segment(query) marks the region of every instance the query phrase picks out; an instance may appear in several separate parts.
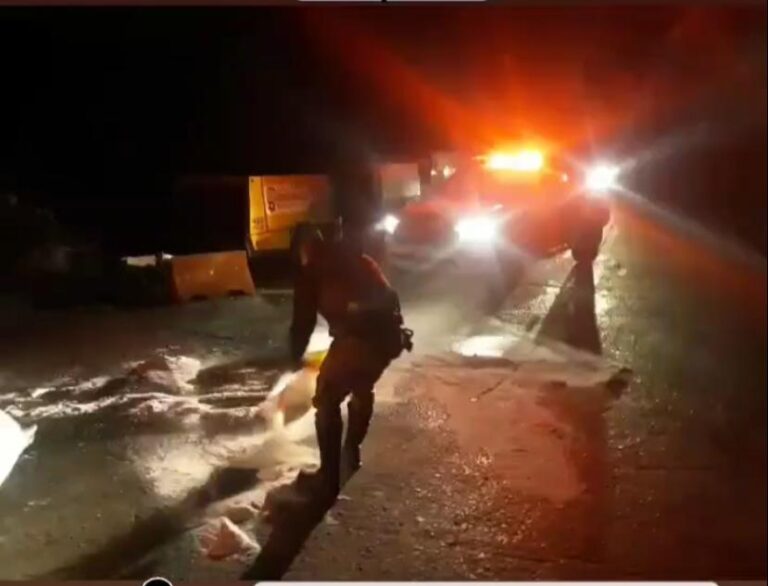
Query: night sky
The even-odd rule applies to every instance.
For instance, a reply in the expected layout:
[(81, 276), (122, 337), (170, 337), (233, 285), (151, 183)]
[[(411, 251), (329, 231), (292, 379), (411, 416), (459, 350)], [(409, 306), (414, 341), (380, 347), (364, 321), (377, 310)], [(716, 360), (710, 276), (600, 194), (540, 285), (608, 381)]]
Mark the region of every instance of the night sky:
[(186, 172), (240, 174), (325, 171), (346, 153), (420, 154), (433, 148), (484, 143), (521, 131), (543, 133), (576, 148), (626, 135), (628, 129), (653, 126), (654, 122), (717, 94), (717, 100), (747, 100), (734, 109), (753, 117), (765, 114), (765, 7), (719, 8), (656, 7), (648, 8), (593, 7), (532, 9), (441, 5), (428, 7), (197, 9), (1, 9), (0, 18), (0, 187), (53, 207), (61, 216), (91, 225), (105, 225), (165, 206), (173, 179)]

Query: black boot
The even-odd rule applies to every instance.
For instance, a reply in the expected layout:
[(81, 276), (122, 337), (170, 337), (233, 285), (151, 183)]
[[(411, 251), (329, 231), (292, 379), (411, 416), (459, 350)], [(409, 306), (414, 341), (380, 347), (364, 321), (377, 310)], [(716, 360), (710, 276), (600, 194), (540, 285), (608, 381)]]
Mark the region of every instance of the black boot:
[(298, 484), (301, 489), (306, 485), (309, 490), (323, 500), (333, 501), (338, 496), (340, 489), (340, 463), (343, 426), (339, 405), (332, 407), (320, 407), (316, 414), (315, 422), (318, 444), (320, 452), (321, 466), (316, 474), (307, 474), (301, 473), (298, 479)]
[(373, 413), (374, 397), (373, 392), (354, 394), (348, 404), (348, 422), (346, 435), (344, 445), (344, 452), (346, 459), (347, 466), (351, 472), (357, 471), (361, 466), (361, 460), (360, 447), (367, 433)]

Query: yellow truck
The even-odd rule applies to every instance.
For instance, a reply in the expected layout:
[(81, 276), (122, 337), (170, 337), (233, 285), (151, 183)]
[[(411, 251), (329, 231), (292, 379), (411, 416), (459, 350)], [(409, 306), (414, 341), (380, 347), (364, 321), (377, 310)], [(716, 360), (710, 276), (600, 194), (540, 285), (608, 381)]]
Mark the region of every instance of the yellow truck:
[[(187, 176), (176, 183), (172, 219), (174, 240), (169, 261), (163, 264), (169, 268), (173, 300), (179, 302), (253, 293), (280, 273), (270, 266), (269, 258), (275, 258), (283, 264), (283, 255), (295, 262), (298, 245), (310, 228), (319, 228), (330, 236), (337, 226), (338, 212), (360, 201), (338, 201), (343, 195), (333, 196), (330, 179), (323, 175), (263, 175), (259, 176)], [(347, 193), (347, 197), (374, 197), (369, 203), (385, 218), (385, 212), (397, 209), (421, 194), (419, 164), (389, 163), (377, 165), (374, 187), (370, 193)], [(369, 253), (382, 259), (386, 248), (381, 231), (372, 226), (371, 240), (367, 244)]]
[(309, 224), (324, 226), (331, 226), (334, 218), (329, 179), (321, 175), (284, 175), (280, 176), (187, 176), (176, 183), (173, 218), (178, 237), (173, 251), (184, 254), (205, 253), (234, 250), (246, 250), (250, 257), (290, 251), (296, 237), (302, 226)]
[(303, 225), (327, 226), (332, 223), (335, 215), (332, 201), (329, 181), (326, 176), (312, 175), (248, 177), (248, 234), (247, 249), (253, 254), (263, 252), (289, 251), (293, 247)]
[[(306, 226), (317, 226), (324, 230), (331, 230), (337, 217), (340, 202), (333, 200), (330, 179), (324, 175), (266, 175), (262, 176), (187, 176), (179, 182), (176, 190), (174, 220), (180, 239), (175, 251), (186, 253), (212, 252), (245, 249), (250, 257), (290, 252), (300, 238)], [(377, 166), (376, 186), (377, 196), (385, 209), (396, 206), (421, 195), (419, 165), (406, 163), (385, 163)]]

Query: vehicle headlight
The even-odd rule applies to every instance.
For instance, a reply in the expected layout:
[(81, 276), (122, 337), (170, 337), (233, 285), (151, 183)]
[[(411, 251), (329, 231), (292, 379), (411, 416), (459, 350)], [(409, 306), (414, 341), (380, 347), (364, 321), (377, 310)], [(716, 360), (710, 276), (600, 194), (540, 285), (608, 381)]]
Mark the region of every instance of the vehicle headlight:
[(483, 244), (491, 243), (496, 240), (497, 232), (497, 223), (496, 219), (490, 216), (474, 216), (461, 219), (456, 224), (454, 228), (458, 236), (459, 241)]
[(376, 229), (384, 231), (389, 234), (393, 234), (397, 228), (400, 222), (399, 218), (397, 216), (390, 214), (386, 214), (376, 225)]
[(619, 167), (607, 164), (601, 164), (593, 167), (587, 171), (586, 178), (586, 187), (589, 193), (596, 195), (603, 195), (610, 190), (616, 188), (619, 174)]

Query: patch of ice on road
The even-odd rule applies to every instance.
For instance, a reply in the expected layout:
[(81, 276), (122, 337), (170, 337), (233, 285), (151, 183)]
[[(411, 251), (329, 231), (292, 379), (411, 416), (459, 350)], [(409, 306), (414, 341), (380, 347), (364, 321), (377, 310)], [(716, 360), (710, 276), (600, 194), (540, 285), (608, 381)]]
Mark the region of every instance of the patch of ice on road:
[(3, 484), (10, 474), (20, 456), (34, 440), (36, 431), (36, 426), (24, 428), (20, 425), (9, 415), (4, 411), (0, 409), (0, 487)]
[(258, 553), (261, 548), (254, 538), (248, 534), (226, 517), (211, 520), (198, 531), (198, 540), (201, 551), (206, 557), (212, 560), (221, 560), (238, 555), (245, 555), (252, 556)]

